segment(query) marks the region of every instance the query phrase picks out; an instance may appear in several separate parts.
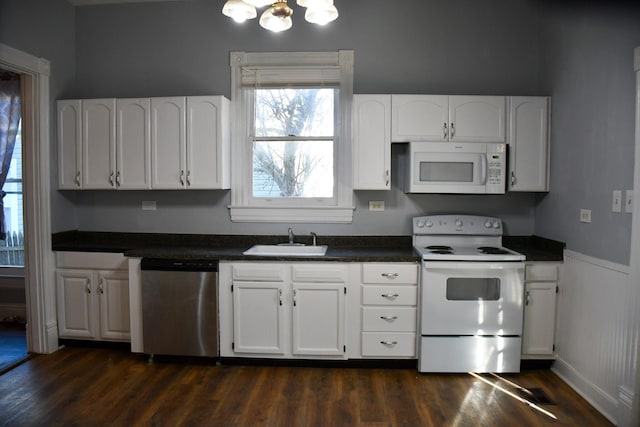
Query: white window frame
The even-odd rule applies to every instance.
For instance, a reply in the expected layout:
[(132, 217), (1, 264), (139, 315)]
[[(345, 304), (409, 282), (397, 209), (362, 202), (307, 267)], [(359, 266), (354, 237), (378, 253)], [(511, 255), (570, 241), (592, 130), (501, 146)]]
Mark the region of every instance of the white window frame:
[[(343, 223), (351, 223), (354, 211), (351, 169), (351, 115), (353, 92), (353, 50), (333, 52), (232, 52), (230, 57), (232, 101), (231, 196), (230, 214), (232, 222)], [(242, 88), (242, 72), (248, 69), (266, 70), (277, 79), (290, 75), (303, 76), (308, 73), (313, 79), (322, 68), (334, 74), (339, 73), (339, 95), (338, 118), (335, 126), (334, 163), (335, 194), (333, 199), (278, 199), (252, 198), (252, 177), (253, 169), (251, 129), (253, 122), (253, 100)]]

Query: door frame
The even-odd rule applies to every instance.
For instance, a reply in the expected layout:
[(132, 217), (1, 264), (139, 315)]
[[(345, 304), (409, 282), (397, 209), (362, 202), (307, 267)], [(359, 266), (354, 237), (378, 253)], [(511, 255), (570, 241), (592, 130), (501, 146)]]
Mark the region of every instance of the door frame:
[(50, 155), (50, 99), (49, 90), (50, 62), (46, 59), (37, 57), (0, 43), (0, 67), (20, 74), (23, 81), (23, 141), (28, 141), (23, 147), (23, 195), (25, 258), (25, 286), (27, 317), (27, 351), (38, 353), (50, 353), (58, 349), (58, 337), (55, 298), (55, 286), (53, 252), (51, 248)]
[[(635, 288), (636, 302), (635, 314), (640, 306), (640, 46), (634, 49), (634, 68), (636, 80), (635, 97), (635, 143), (634, 166), (634, 189), (631, 237), (630, 270), (630, 282)], [(640, 339), (636, 336), (637, 347), (636, 352), (635, 383), (632, 398), (632, 409), (631, 418), (628, 425), (640, 425), (640, 356)], [(640, 326), (636, 324), (636, 331), (640, 334)], [(636, 315), (635, 320), (639, 320)]]

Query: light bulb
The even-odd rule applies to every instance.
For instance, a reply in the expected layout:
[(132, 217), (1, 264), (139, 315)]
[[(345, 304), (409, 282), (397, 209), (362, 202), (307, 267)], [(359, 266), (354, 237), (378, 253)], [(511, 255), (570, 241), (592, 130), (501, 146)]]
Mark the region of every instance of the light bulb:
[(265, 10), (262, 14), (259, 22), (262, 27), (274, 32), (279, 32), (287, 30), (292, 27), (292, 20), (291, 18), (293, 11), (287, 4), (286, 0), (282, 0), (274, 3), (271, 7)]
[(309, 7), (305, 14), (305, 20), (311, 23), (321, 25), (325, 25), (330, 22), (335, 20), (338, 16), (338, 10), (332, 5), (328, 6), (322, 7)]
[(326, 6), (326, 7), (330, 6), (334, 4), (334, 0), (296, 0), (296, 1), (299, 6), (306, 7), (321, 7)]
[(273, 0), (242, 0), (245, 2), (257, 8), (263, 7), (269, 5), (270, 5), (275, 1)]
[(249, 19), (256, 18), (257, 14), (256, 8), (252, 5), (245, 2), (241, 0), (227, 0), (223, 7), (222, 11), (224, 15), (232, 18), (235, 22), (241, 23)]

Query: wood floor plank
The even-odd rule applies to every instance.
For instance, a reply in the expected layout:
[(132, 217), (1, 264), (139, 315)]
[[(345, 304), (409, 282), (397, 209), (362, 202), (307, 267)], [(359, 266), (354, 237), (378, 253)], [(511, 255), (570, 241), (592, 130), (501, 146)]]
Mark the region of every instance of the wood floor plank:
[[(150, 363), (142, 356), (115, 349), (68, 347), (50, 355), (38, 356), (0, 377), (0, 426), (313, 426), (498, 426), (507, 425), (530, 426), (612, 426), (607, 420), (549, 370), (533, 370), (511, 375), (422, 374), (413, 369), (403, 369), (218, 365), (185, 361), (157, 361)], [(509, 395), (519, 387), (542, 389), (555, 404), (539, 406), (554, 415), (556, 419)]]

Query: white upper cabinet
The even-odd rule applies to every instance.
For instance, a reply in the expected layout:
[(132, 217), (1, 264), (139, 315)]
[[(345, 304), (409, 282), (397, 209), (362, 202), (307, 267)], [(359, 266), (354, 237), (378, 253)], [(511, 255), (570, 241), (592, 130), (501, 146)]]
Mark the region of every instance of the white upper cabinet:
[(115, 99), (91, 99), (82, 101), (82, 189), (108, 189), (115, 188), (115, 167), (116, 157), (115, 150), (116, 128)]
[(441, 141), (448, 140), (448, 124), (449, 120), (448, 103), (449, 96), (443, 95), (392, 95), (392, 142), (427, 141)]
[(229, 138), (229, 100), (220, 96), (198, 96), (190, 97), (152, 98), (152, 183), (153, 189), (228, 189), (230, 182), (229, 175), (230, 153)]
[(392, 95), (392, 142), (426, 141), (505, 142), (505, 96), (458, 96), (436, 95)]
[(64, 100), (58, 101), (58, 189), (228, 189), (230, 184), (229, 171), (230, 158), (229, 137), (229, 100), (221, 96), (198, 96), (190, 97), (110, 99)]
[(116, 160), (115, 182), (118, 189), (151, 189), (150, 131), (150, 101), (147, 97), (140, 99), (117, 99), (116, 106), (117, 113)]
[(391, 158), (391, 95), (354, 95), (353, 102), (353, 190), (390, 190)]
[(186, 183), (188, 188), (193, 189), (211, 188), (220, 189), (230, 189), (230, 129), (229, 118), (230, 104), (229, 100), (221, 96), (196, 96), (187, 98), (187, 134), (186, 157)]
[(82, 146), (81, 142), (82, 130), (82, 123), (81, 100), (62, 100), (57, 102), (58, 128), (58, 189), (80, 189), (82, 186), (82, 178), (81, 174), (82, 166)]
[(151, 98), (152, 155), (152, 188), (157, 189), (181, 189), (186, 187), (186, 173), (185, 169), (186, 157), (186, 131), (185, 127), (186, 119), (186, 97), (172, 97), (168, 98)]
[(508, 122), (509, 166), (508, 191), (549, 191), (549, 111), (550, 97), (509, 97), (509, 118)]

